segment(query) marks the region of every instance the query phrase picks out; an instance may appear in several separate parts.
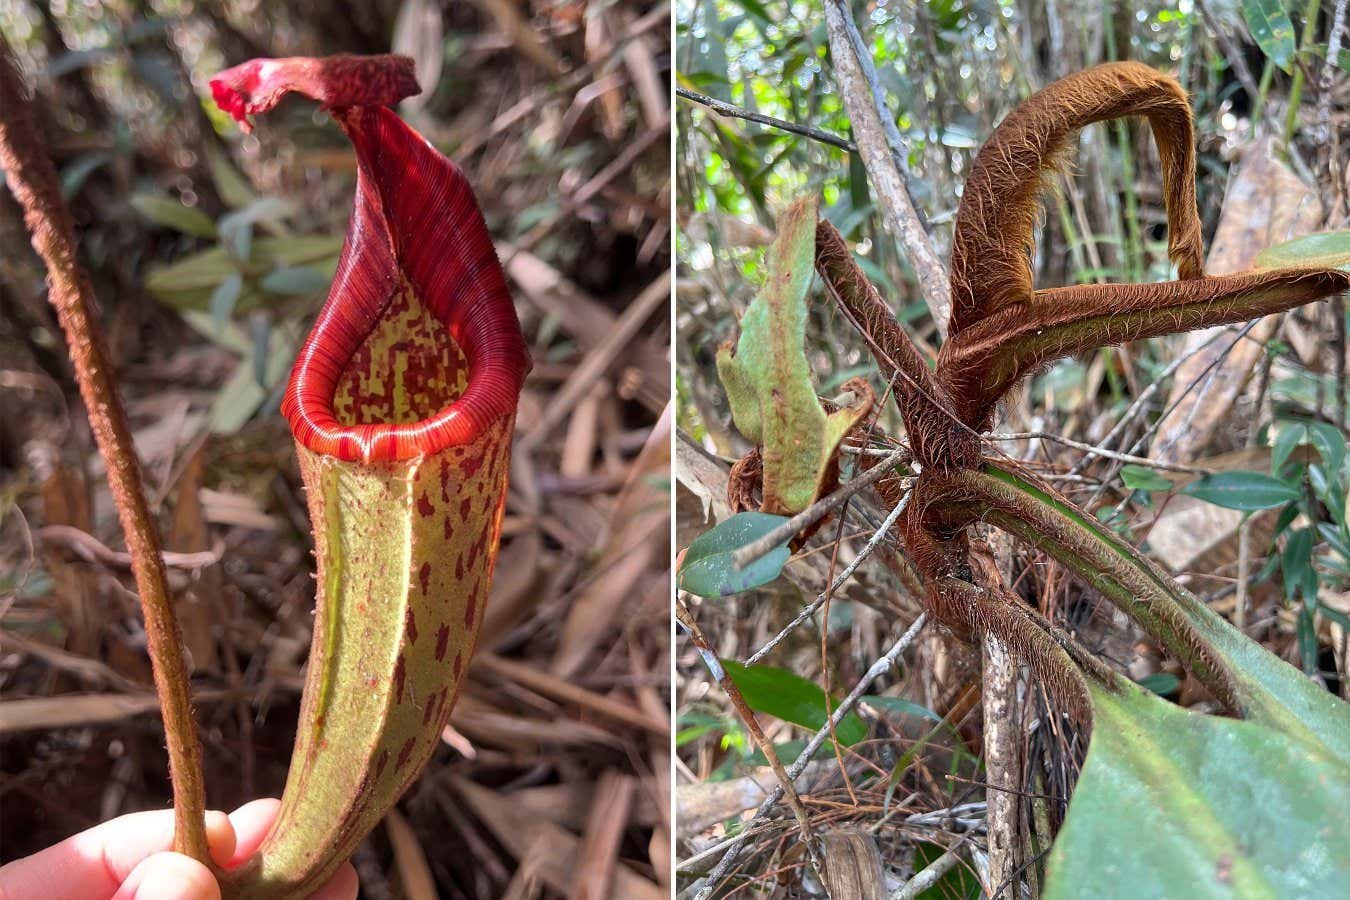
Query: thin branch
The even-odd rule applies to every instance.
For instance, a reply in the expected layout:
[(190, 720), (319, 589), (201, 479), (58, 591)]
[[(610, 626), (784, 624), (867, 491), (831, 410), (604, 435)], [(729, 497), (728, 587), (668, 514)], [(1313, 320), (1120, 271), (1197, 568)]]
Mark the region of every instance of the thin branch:
[[(37, 529), (36, 536), (45, 544), (59, 544), (68, 548), (79, 557), (87, 561), (100, 563), (110, 568), (129, 569), (133, 567), (134, 561), (130, 554), (116, 551), (106, 546), (94, 536), (74, 526), (62, 525), (48, 525)], [(195, 572), (220, 562), (224, 553), (224, 542), (218, 542), (212, 550), (193, 552), (162, 551), (161, 556), (166, 567)]]
[(995, 441), (1022, 440), (1047, 440), (1065, 445), (1089, 454), (1114, 460), (1120, 462), (1169, 471), (1200, 475), (1212, 475), (1214, 470), (1201, 467), (1159, 461), (1139, 456), (1103, 449), (1088, 443), (1081, 442), (1048, 432), (1020, 432), (984, 435), (986, 440)]
[(960, 861), (959, 844), (943, 854), (922, 870), (918, 872), (903, 886), (890, 895), (890, 900), (914, 900), (922, 893), (930, 888)]
[[(1130, 424), (1142, 413), (1151, 399), (1186, 362), (1204, 350), (1226, 333), (1226, 330), (1215, 330), (1204, 341), (1188, 352), (1169, 363), (1145, 388), (1099, 443), (1103, 447), (1108, 447), (1116, 441)], [(1085, 461), (1081, 461), (1069, 470), (1069, 474), (1075, 475), (1080, 472)], [(1244, 333), (1254, 327), (1255, 321), (1246, 325)]]
[(169, 595), (156, 524), (145, 499), (135, 448), (118, 394), (89, 279), (78, 260), (72, 220), (61, 195), (56, 171), (34, 127), (30, 95), (21, 78), (8, 41), (0, 33), (0, 160), (11, 190), (22, 207), (34, 247), (48, 270), (49, 297), (62, 327), (95, 440), (106, 463), (108, 484), (123, 530), (142, 607), (153, 676), (164, 722), (174, 800), (175, 821), (173, 849), (211, 866), (204, 825), (205, 795), (201, 759), (179, 629)]
[(1327, 51), (1318, 83), (1318, 99), (1316, 111), (1317, 131), (1319, 143), (1319, 170), (1324, 179), (1329, 178), (1332, 147), (1330, 122), (1333, 76), (1338, 64), (1343, 32), (1346, 28), (1347, 9), (1350, 5), (1350, 0), (1337, 0), (1328, 39)]
[(853, 49), (846, 22), (852, 15), (843, 0), (828, 0), (824, 3), (831, 58), (843, 101), (855, 134), (867, 174), (882, 208), (888, 229), (903, 247), (914, 270), (924, 297), (940, 334), (945, 337), (951, 310), (951, 294), (946, 271), (920, 218), (893, 157), (882, 122), (891, 113), (884, 108), (877, 108), (873, 94), (867, 86), (860, 59)]
[[(865, 42), (851, 15), (845, 15), (843, 21), (848, 39), (870, 91), (874, 108), (880, 113), (879, 117), (894, 164), (904, 181), (907, 195), (913, 205), (913, 186), (905, 159), (907, 154), (894, 116), (890, 115), (887, 107), (884, 89), (881, 85), (878, 74)], [(926, 233), (932, 231), (921, 209), (914, 205), (914, 213)]]
[(878, 527), (860, 553), (849, 563), (818, 597), (800, 611), (785, 627), (745, 661), (745, 665), (752, 665), (758, 662), (771, 651), (789, 634), (814, 614), (834, 592), (838, 590), (875, 549), (890, 531), (908, 503), (911, 494), (908, 491)]
[(826, 497), (819, 500), (760, 538), (739, 548), (732, 556), (733, 568), (738, 571), (775, 548), (785, 543), (801, 531), (838, 507), (860, 490), (893, 473), (893, 467), (907, 462), (911, 454), (907, 448), (901, 448), (891, 452), (865, 473), (851, 480)]
[(817, 878), (824, 885), (824, 865), (808, 814), (772, 743), (765, 734), (736, 684), (727, 674), (717, 654), (707, 640), (697, 622), (684, 603), (677, 600), (675, 613), (678, 623), (684, 628), (709, 671), (722, 688), (748, 730), (757, 748), (764, 754), (795, 817), (800, 835)]
[[(832, 713), (829, 722), (813, 736), (787, 771), (789, 779), (796, 781), (830, 733), (858, 701), (871, 684), (894, 665), (897, 658), (916, 639), (928, 617), (921, 613), (891, 648), (868, 669), (849, 694)], [(725, 853), (695, 896), (695, 900), (707, 900), (734, 864), (745, 842), (755, 832), (754, 825), (781, 800), (784, 791), (778, 786), (764, 800), (740, 833), (727, 844)]]
[(705, 106), (721, 114), (738, 118), (775, 128), (812, 139), (849, 152), (858, 152), (855, 143), (835, 134), (809, 126), (805, 126), (737, 107), (712, 97), (677, 86), (675, 90), (677, 96)]

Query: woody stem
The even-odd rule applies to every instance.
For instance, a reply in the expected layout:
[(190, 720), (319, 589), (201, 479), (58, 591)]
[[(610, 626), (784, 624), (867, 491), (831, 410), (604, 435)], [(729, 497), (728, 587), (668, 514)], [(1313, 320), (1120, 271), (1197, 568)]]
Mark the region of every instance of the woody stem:
[(180, 633), (169, 598), (157, 529), (145, 498), (132, 439), (117, 392), (104, 338), (96, 315), (92, 286), (77, 258), (72, 220), (61, 196), (56, 171), (34, 127), (29, 97), (6, 39), (0, 34), (0, 162), (11, 190), (23, 209), (33, 246), (47, 267), (49, 295), (69, 344), (69, 353), (97, 445), (106, 463), (109, 487), (125, 537), (142, 606), (150, 658), (166, 734), (175, 811), (174, 849), (210, 866), (204, 821), (205, 795), (198, 741), (190, 705), (190, 691), (180, 644)]

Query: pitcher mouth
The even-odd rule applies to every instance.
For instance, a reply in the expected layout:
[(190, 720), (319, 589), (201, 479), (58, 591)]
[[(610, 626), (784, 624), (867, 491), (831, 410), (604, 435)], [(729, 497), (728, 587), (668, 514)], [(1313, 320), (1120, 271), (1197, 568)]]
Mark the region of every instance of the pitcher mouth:
[[(333, 112), (357, 149), (358, 179), (353, 214), (329, 296), (297, 358), (282, 408), (298, 441), (312, 451), (350, 461), (403, 461), (473, 441), (493, 422), (513, 414), (530, 361), (506, 281), (477, 203), (462, 172), (387, 108), (357, 107)], [(336, 401), (352, 368), (368, 367), (368, 376), (391, 394), (401, 380), (441, 381), (438, 386), (411, 402), (364, 402), (344, 412)], [(382, 346), (368, 346), (382, 330), (388, 337)]]
[[(496, 422), (513, 416), (530, 361), (505, 282), (493, 254), (487, 274), (459, 284), (439, 303), (417, 289), (417, 283), (395, 268), (370, 269), (370, 252), (352, 248), (361, 229), (353, 227), (326, 303), (298, 354), (281, 408), (297, 441), (309, 451), (351, 462), (388, 462), (414, 459), (473, 442)], [(438, 349), (453, 360), (443, 371), (415, 373), (418, 362), (402, 340), (388, 353), (378, 356), (371, 346), (394, 308), (407, 309), (400, 299), (420, 305), (445, 346)], [(412, 373), (442, 381), (439, 390), (429, 393), (443, 404), (407, 401), (416, 415), (392, 416), (387, 408), (373, 416), (361, 417), (370, 406), (368, 395), (350, 396), (363, 371), (354, 379), (352, 371), (371, 363), (370, 376), (389, 386)], [(381, 240), (379, 250), (391, 249)]]
[(342, 253), (328, 298), (297, 357), (281, 408), (299, 444), (313, 452), (351, 462), (407, 461), (474, 441), (492, 424), (513, 415), (530, 361), (503, 272), (476, 200), (462, 171), (386, 106), (420, 91), (408, 56), (342, 56), (253, 60), (220, 73), (210, 84), (215, 101), (247, 130), (249, 116), (270, 110), (291, 91), (316, 99), (343, 129), (357, 153), (356, 195)]

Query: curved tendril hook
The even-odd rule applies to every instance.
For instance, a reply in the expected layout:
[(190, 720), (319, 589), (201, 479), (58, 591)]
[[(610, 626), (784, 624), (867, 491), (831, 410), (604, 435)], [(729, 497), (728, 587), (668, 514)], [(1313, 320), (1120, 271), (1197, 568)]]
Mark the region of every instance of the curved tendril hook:
[[(1201, 229), (1196, 208), (1192, 117), (1183, 89), (1168, 76), (1137, 63), (1109, 63), (1068, 76), (1038, 92), (1008, 115), (979, 152), (965, 187), (956, 220), (951, 269), (953, 308), (949, 338), (939, 354), (936, 376), (951, 400), (953, 413), (979, 432), (991, 427), (994, 407), (1023, 376), (1055, 359), (1119, 342), (1243, 321), (1295, 307), (1350, 288), (1350, 273), (1331, 268), (1305, 267), (1264, 270), (1213, 277), (1203, 274)], [(1032, 240), (1042, 183), (1078, 129), (1090, 123), (1130, 115), (1149, 118), (1163, 165), (1163, 188), (1169, 227), (1169, 256), (1177, 265), (1181, 281), (1152, 284), (1108, 284), (1034, 291), (1030, 264)]]

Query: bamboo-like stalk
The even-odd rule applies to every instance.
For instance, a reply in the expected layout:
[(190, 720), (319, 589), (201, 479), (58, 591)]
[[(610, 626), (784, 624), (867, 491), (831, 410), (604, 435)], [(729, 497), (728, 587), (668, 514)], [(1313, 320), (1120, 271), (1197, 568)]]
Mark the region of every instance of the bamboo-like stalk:
[(125, 537), (144, 616), (148, 650), (166, 734), (175, 811), (174, 849), (210, 866), (204, 820), (205, 796), (200, 747), (191, 710), (190, 689), (181, 648), (180, 632), (170, 600), (157, 527), (145, 498), (136, 454), (97, 315), (92, 286), (77, 257), (73, 224), (60, 192), (57, 173), (34, 126), (29, 96), (6, 38), (0, 33), (0, 157), (10, 188), (22, 207), (34, 248), (47, 266), (49, 297), (68, 341), (69, 353), (97, 445), (107, 465), (108, 483)]

